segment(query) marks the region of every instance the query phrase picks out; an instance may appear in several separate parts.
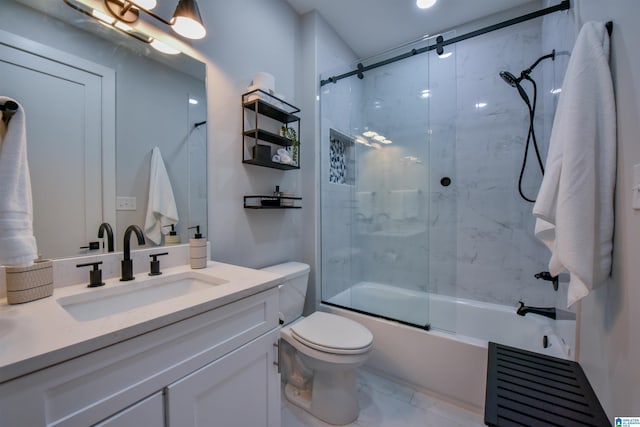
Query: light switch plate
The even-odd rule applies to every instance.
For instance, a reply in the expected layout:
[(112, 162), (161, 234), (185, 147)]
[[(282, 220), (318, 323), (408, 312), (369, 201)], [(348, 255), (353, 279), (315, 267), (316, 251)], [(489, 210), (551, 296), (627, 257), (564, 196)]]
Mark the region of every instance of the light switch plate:
[(634, 173), (633, 173), (632, 196), (632, 205), (633, 209), (640, 209), (640, 164), (636, 164), (633, 169)]
[(136, 209), (136, 197), (117, 197), (116, 200), (116, 210), (123, 211), (135, 211)]

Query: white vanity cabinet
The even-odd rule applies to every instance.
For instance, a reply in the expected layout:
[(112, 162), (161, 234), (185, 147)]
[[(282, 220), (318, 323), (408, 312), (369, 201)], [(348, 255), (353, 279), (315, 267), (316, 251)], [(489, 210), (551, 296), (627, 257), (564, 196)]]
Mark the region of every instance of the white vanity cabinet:
[(178, 427), (219, 425), (224, 426), (252, 426), (278, 427), (280, 422), (280, 381), (277, 367), (274, 363), (277, 356), (278, 322), (278, 297), (276, 287), (206, 312), (192, 315), (174, 323), (84, 355), (0, 384), (0, 426), (88, 426), (97, 425), (105, 427), (134, 426), (159, 426)]
[(125, 409), (103, 421), (95, 425), (95, 427), (110, 427), (155, 426), (161, 426), (165, 425), (164, 416), (164, 401), (163, 392), (161, 391)]
[(270, 374), (275, 366), (274, 359), (277, 349), (274, 345), (278, 337), (278, 331), (261, 337), (189, 375), (166, 388), (167, 427), (197, 426), (201, 427), (216, 426), (232, 427), (265, 426), (280, 426), (280, 411), (275, 409), (280, 407), (280, 390), (279, 379)]

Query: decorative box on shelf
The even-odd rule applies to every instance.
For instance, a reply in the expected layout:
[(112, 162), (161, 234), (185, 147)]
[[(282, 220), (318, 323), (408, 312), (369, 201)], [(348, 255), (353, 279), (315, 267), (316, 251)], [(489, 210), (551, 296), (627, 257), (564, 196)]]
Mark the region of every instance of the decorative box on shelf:
[(244, 209), (300, 209), (301, 207), (299, 204), (302, 199), (301, 197), (287, 196), (280, 196), (253, 195), (249, 196), (244, 196)]
[(11, 266), (5, 266), (7, 303), (12, 304), (18, 304), (32, 301), (53, 295), (53, 265), (51, 260), (46, 260), (38, 259), (32, 265), (23, 267)]

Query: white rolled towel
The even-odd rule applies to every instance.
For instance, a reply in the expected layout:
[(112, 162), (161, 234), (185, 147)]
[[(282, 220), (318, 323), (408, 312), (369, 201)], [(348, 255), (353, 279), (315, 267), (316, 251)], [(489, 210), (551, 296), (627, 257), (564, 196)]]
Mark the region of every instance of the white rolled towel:
[(171, 183), (164, 164), (159, 148), (155, 147), (152, 152), (149, 185), (149, 193), (144, 232), (147, 237), (156, 244), (160, 244), (162, 234), (168, 231), (162, 227), (178, 224), (179, 219)]
[[(37, 247), (35, 238), (33, 234), (33, 210), (31, 185), (27, 154), (26, 115), (22, 106), (18, 103), (18, 109), (7, 126), (6, 134), (0, 145), (0, 196), (0, 264), (19, 266), (31, 265), (37, 256)], [(4, 104), (8, 101), (15, 101), (9, 98), (0, 96), (0, 103)]]

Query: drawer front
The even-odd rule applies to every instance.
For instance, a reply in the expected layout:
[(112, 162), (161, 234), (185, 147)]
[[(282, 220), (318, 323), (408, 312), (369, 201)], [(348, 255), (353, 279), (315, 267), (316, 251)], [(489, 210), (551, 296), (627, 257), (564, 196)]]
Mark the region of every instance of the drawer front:
[(16, 422), (7, 425), (35, 425), (68, 426), (90, 425), (100, 421), (138, 401), (278, 326), (278, 304), (277, 289), (272, 289), (117, 344), (7, 383), (0, 387), (0, 416), (3, 420)]

